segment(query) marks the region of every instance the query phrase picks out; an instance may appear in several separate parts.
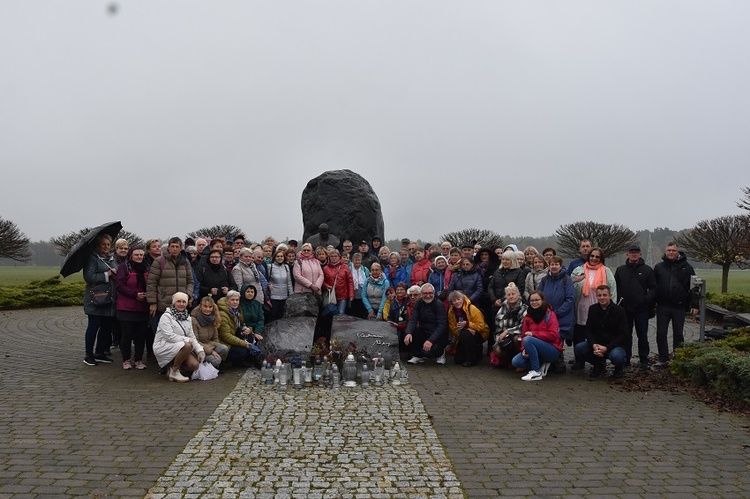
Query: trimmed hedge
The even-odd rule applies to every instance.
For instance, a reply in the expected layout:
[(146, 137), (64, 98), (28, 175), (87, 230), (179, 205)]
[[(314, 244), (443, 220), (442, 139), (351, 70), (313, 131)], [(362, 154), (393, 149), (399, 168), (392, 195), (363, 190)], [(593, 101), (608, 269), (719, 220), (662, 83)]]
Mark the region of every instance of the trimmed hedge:
[(726, 398), (750, 402), (750, 327), (732, 329), (725, 339), (706, 343), (692, 343), (676, 350), (675, 357), (670, 369), (673, 375), (691, 380), (697, 383), (707, 385), (718, 394)]
[(0, 310), (9, 310), (64, 306), (82, 306), (85, 283), (81, 282), (69, 283), (63, 282), (58, 276), (40, 281), (33, 281), (27, 285), (17, 286), (0, 286)]
[(717, 305), (736, 313), (746, 313), (750, 312), (750, 296), (742, 294), (723, 294), (707, 293), (707, 302), (713, 304)]

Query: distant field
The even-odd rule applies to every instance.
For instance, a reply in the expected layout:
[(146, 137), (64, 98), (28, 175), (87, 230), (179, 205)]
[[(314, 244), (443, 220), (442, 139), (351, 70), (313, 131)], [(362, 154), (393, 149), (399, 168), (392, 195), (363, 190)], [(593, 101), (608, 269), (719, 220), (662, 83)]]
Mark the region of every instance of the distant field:
[[(46, 279), (52, 277), (57, 276), (59, 272), (59, 267), (9, 266), (0, 266), (0, 285), (20, 285), (27, 284), (33, 281)], [(729, 292), (734, 293), (750, 295), (750, 270), (731, 270), (729, 276)], [(709, 292), (720, 293), (721, 281), (721, 269), (714, 270), (698, 270), (697, 274), (707, 281), (707, 289)], [(78, 282), (83, 280), (82, 273), (80, 272), (66, 278), (64, 282)]]
[[(59, 267), (31, 266), (0, 266), (0, 285), (10, 286), (17, 285), (24, 285), (34, 281), (42, 280), (58, 276), (59, 274)], [(82, 271), (64, 279), (65, 282), (78, 282), (83, 281)]]

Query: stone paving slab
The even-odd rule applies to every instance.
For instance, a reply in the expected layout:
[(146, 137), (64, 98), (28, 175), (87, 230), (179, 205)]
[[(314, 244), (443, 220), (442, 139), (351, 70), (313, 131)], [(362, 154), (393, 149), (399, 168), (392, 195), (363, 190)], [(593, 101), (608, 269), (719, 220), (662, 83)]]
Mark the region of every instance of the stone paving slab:
[(283, 390), (260, 384), (258, 371), (248, 371), (231, 394), (226, 398), (151, 490), (149, 496), (155, 499), (193, 495), (213, 497), (315, 497), (338, 498), (407, 497), (418, 498), (464, 498), (459, 482), (415, 390), (409, 386), (363, 387), (331, 389), (317, 387)]

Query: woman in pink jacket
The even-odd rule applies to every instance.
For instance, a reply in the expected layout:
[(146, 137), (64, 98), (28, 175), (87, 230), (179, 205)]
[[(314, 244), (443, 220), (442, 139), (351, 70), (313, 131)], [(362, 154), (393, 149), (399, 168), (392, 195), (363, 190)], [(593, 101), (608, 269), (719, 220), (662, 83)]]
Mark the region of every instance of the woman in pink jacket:
[(517, 368), (531, 368), (528, 374), (524, 375), (521, 379), (525, 381), (537, 381), (542, 379), (546, 374), (551, 362), (558, 358), (563, 349), (563, 344), (559, 334), (559, 325), (556, 315), (548, 305), (542, 292), (534, 291), (529, 296), (529, 307), (523, 322), (522, 331), (522, 351), (512, 359), (512, 365)]
[(294, 288), (294, 293), (312, 293), (316, 295), (320, 295), (324, 280), (323, 270), (319, 262), (313, 252), (313, 247), (309, 242), (302, 245), (300, 253), (297, 256), (296, 262), (293, 264)]

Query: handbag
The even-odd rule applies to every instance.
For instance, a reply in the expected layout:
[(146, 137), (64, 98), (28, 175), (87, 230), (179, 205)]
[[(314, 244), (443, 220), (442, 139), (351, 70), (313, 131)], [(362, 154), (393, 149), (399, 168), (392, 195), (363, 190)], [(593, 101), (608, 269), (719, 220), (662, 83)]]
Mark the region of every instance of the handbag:
[(91, 304), (96, 307), (110, 305), (112, 304), (113, 300), (111, 287), (107, 286), (106, 290), (102, 290), (98, 291), (92, 288), (88, 288), (87, 292), (88, 292)]
[(323, 306), (333, 305), (337, 305), (336, 288), (338, 277), (338, 270), (332, 287), (324, 293), (323, 300)]

